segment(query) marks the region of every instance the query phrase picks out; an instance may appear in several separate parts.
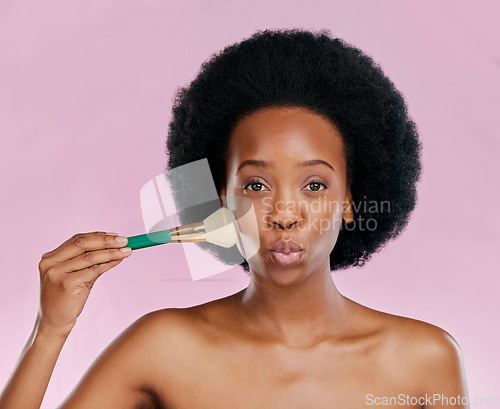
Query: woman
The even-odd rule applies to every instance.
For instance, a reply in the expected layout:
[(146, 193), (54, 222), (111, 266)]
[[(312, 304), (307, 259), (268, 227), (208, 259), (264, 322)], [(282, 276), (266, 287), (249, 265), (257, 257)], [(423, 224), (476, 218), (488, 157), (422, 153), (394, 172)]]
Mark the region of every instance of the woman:
[[(186, 309), (169, 308), (150, 313), (137, 320), (103, 352), (60, 408), (242, 408), (354, 408), (378, 405), (389, 407), (468, 407), (465, 377), (460, 349), (452, 337), (442, 329), (420, 321), (375, 311), (342, 296), (332, 280), (331, 271), (362, 265), (405, 228), (416, 202), (416, 185), (420, 175), (420, 143), (415, 125), (410, 119), (402, 96), (373, 60), (358, 49), (328, 35), (327, 31), (316, 33), (300, 30), (262, 31), (206, 61), (194, 82), (177, 93), (168, 137), (169, 169), (207, 157), (220, 195), (247, 196), (255, 206), (261, 246), (257, 254), (241, 265), (251, 275), (249, 286), (236, 294)], [(75, 323), (97, 278), (129, 256), (125, 242), (111, 233), (98, 232), (76, 235), (54, 250), (45, 254), (40, 262), (41, 294), (40, 311), (33, 333), (0, 399), (0, 408), (39, 408), (59, 352)]]

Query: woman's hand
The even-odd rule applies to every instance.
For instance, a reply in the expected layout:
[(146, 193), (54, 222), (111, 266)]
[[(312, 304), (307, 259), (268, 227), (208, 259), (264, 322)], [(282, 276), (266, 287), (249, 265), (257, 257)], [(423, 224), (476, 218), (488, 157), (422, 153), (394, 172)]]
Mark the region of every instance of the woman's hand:
[(119, 241), (120, 237), (113, 233), (93, 232), (75, 235), (55, 249), (43, 255), (39, 263), (40, 283), (40, 306), (37, 319), (39, 332), (47, 331), (54, 335), (65, 339), (71, 331), (86, 302), (90, 292), (95, 282), (100, 275), (119, 264), (123, 259), (131, 254), (131, 248), (126, 248), (127, 240)]

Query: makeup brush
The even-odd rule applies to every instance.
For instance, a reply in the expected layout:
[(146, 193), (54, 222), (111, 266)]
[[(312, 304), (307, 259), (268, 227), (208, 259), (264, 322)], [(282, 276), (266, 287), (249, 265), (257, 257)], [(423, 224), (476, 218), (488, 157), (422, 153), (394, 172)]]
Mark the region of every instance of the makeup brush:
[(226, 208), (222, 207), (201, 222), (188, 224), (166, 230), (128, 237), (128, 242), (127, 246), (134, 250), (162, 244), (173, 243), (182, 243), (206, 241), (223, 247), (228, 248), (237, 243), (238, 239), (238, 228), (235, 217), (233, 212)]

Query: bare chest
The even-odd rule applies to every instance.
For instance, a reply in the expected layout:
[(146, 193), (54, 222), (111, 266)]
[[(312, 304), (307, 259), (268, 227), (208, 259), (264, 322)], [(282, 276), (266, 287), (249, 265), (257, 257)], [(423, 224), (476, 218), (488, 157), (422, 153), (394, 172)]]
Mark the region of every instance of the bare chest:
[(323, 346), (309, 350), (284, 348), (279, 346), (257, 348), (246, 345), (229, 344), (224, 347), (210, 347), (194, 350), (177, 363), (174, 371), (169, 364), (164, 375), (158, 382), (156, 388), (161, 401), (165, 403), (165, 409), (235, 409), (253, 409), (257, 408), (282, 409), (302, 409), (363, 408), (387, 401), (384, 407), (412, 408), (419, 407), (402, 401), (402, 396), (413, 396), (415, 389), (412, 380), (404, 376), (405, 371), (391, 371), (390, 367), (367, 349), (358, 349)]

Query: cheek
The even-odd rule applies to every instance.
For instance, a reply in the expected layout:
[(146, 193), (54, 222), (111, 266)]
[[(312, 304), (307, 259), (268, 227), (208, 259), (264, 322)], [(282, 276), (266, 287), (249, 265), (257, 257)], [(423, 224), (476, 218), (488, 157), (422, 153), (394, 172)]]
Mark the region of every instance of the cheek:
[[(322, 263), (325, 258), (328, 259), (330, 254), (335, 246), (340, 232), (342, 219), (342, 205), (333, 203), (328, 211), (314, 213), (314, 215), (310, 215), (308, 231), (306, 233), (308, 245), (307, 246), (307, 253), (310, 261), (315, 260), (319, 263)], [(319, 267), (314, 264), (310, 266), (313, 268)]]
[(266, 200), (257, 200), (253, 199), (252, 202), (255, 213), (256, 218), (257, 226), (260, 232), (265, 232), (273, 229), (269, 221), (270, 213), (272, 208)]
[(316, 232), (320, 234), (328, 233), (330, 232), (335, 234), (340, 228), (343, 214), (343, 208), (344, 204), (342, 200), (335, 198), (325, 196), (325, 197), (312, 201), (308, 205), (308, 209), (305, 215), (307, 222), (307, 228), (312, 232)]

